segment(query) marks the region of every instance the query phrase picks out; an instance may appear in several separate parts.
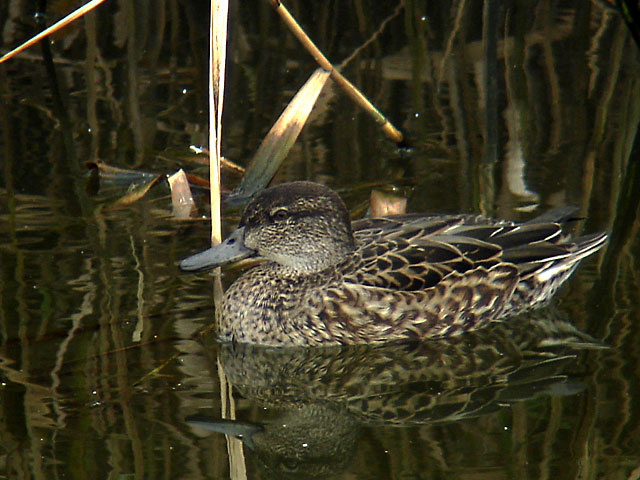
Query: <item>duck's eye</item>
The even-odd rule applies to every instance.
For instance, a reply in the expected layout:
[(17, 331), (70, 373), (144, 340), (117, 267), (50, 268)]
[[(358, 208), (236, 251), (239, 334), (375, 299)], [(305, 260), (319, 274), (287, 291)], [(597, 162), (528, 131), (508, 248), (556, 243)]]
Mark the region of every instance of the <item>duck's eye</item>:
[(283, 209), (276, 209), (272, 214), (272, 218), (275, 220), (279, 220), (279, 221), (287, 219), (289, 217), (289, 213), (287, 210)]
[(287, 458), (281, 461), (281, 467), (282, 467), (284, 471), (291, 472), (289, 473), (298, 471), (299, 466), (299, 462), (294, 458)]

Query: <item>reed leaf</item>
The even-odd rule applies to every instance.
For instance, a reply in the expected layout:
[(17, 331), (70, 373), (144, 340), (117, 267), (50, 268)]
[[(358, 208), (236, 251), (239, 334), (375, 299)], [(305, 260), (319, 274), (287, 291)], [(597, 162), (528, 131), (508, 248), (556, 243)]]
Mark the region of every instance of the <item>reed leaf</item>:
[(322, 69), (317, 69), (298, 92), (265, 137), (249, 164), (239, 185), (227, 199), (230, 204), (240, 203), (248, 198), (266, 186), (276, 172), (297, 138), (309, 115), (317, 99), (319, 94), (329, 77), (329, 73)]

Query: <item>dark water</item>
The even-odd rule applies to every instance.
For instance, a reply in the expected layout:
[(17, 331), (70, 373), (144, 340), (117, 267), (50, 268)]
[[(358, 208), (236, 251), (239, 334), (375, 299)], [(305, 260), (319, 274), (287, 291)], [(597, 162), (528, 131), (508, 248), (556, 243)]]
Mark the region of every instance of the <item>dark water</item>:
[[(612, 232), (608, 248), (585, 261), (548, 307), (531, 318), (522, 318), (457, 339), (402, 347), (286, 351), (217, 345), (212, 333), (201, 333), (213, 318), (212, 277), (178, 274), (176, 261), (204, 247), (208, 237), (207, 220), (175, 220), (167, 185), (161, 181), (137, 202), (121, 203), (131, 184), (122, 174), (94, 185), (81, 165), (88, 160), (153, 174), (170, 174), (180, 168), (207, 177), (188, 146), (206, 143), (208, 6), (196, 1), (108, 2), (57, 36), (51, 47), (58, 87), (38, 45), (0, 67), (0, 475), (9, 478), (640, 478), (639, 242), (640, 152), (635, 140), (640, 116), (640, 57), (622, 19), (606, 2), (485, 2), (427, 2), (408, 2), (381, 28), (397, 6), (387, 2), (287, 2), (326, 55), (337, 64), (375, 37), (342, 71), (404, 132), (412, 149), (399, 149), (334, 85), (327, 85), (309, 122), (273, 182), (310, 178), (336, 187), (354, 212), (364, 212), (371, 189), (393, 186), (407, 198), (410, 212), (475, 212), (521, 220), (557, 205), (576, 204), (584, 217), (576, 230)], [(245, 165), (273, 121), (316, 67), (266, 2), (232, 2), (223, 154)], [(39, 29), (29, 2), (0, 2), (1, 48), (6, 51)], [(48, 24), (67, 13), (65, 2), (50, 2)], [(239, 177), (225, 172), (224, 183), (233, 188)], [(222, 276), (226, 285), (239, 273), (231, 269)], [(229, 213), (224, 225), (232, 227), (238, 213)]]

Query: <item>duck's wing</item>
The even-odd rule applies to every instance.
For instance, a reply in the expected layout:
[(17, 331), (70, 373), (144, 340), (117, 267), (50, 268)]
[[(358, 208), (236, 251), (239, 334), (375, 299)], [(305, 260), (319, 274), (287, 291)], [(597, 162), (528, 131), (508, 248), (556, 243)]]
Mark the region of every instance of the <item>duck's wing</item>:
[(429, 217), (402, 216), (371, 219), (354, 223), (354, 234), (359, 247), (357, 253), (357, 268), (345, 276), (346, 281), (364, 285), (408, 291), (420, 290), (434, 286), (452, 272), (462, 273), (479, 266), (491, 267), (496, 264), (501, 253), (500, 247), (473, 237), (457, 235), (455, 231), (468, 222), (471, 217), (463, 216)]
[(371, 286), (409, 291), (425, 289), (436, 285), (453, 272), (461, 274), (480, 267), (487, 269), (500, 263), (505, 263), (517, 266), (520, 278), (525, 278), (558, 268), (568, 269), (580, 260), (602, 246), (607, 236), (600, 234), (567, 241), (560, 223), (551, 221), (545, 216), (542, 223), (533, 221), (519, 225), (506, 221), (495, 222), (480, 216), (459, 215), (461, 216), (431, 217), (408, 216), (373, 219), (354, 224), (355, 237), (359, 245), (357, 253), (358, 268), (344, 276), (346, 281)]

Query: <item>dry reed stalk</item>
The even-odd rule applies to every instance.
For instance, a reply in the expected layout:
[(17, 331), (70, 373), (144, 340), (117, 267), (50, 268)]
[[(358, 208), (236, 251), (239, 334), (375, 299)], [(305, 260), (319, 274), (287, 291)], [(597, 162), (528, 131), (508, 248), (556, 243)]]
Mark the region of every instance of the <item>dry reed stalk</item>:
[(396, 143), (401, 143), (403, 140), (403, 134), (394, 126), (388, 120), (369, 100), (334, 67), (307, 35), (283, 4), (278, 0), (269, 0), (272, 5), (294, 35), (302, 44), (324, 70), (330, 73), (331, 78), (363, 109), (378, 123), (385, 135)]
[[(220, 167), (221, 157), (222, 112), (223, 107), (225, 74), (228, 7), (228, 0), (212, 0), (211, 5), (209, 67), (209, 141), (211, 213), (212, 235), (212, 244), (221, 243)], [(247, 480), (245, 460), (241, 441), (225, 434), (229, 459), (230, 475), (233, 480)], [(235, 404), (232, 392), (232, 387), (227, 380), (222, 366), (218, 360), (218, 371), (220, 379), (220, 387), (223, 418), (235, 419)], [(222, 293), (222, 286), (218, 267), (217, 274), (214, 278), (214, 298), (216, 309), (220, 308)]]
[(0, 58), (0, 64), (7, 60), (8, 60), (20, 52), (24, 50), (53, 33), (59, 30), (95, 8), (106, 0), (92, 0), (71, 13), (53, 25), (36, 35), (13, 50), (9, 52)]
[(220, 177), (221, 149), (222, 115), (224, 93), (227, 27), (228, 0), (211, 1), (209, 65), (209, 134), (211, 210), (212, 236), (212, 244), (220, 243), (221, 238)]

